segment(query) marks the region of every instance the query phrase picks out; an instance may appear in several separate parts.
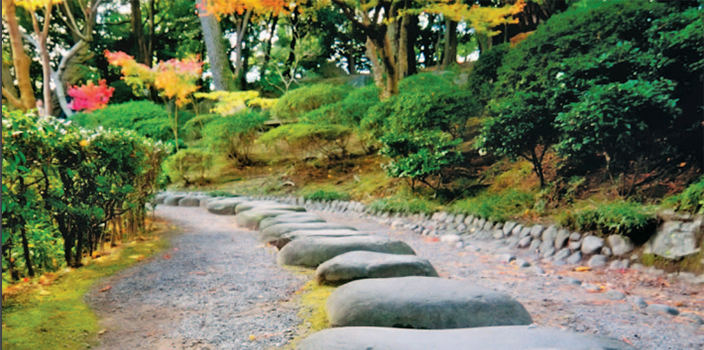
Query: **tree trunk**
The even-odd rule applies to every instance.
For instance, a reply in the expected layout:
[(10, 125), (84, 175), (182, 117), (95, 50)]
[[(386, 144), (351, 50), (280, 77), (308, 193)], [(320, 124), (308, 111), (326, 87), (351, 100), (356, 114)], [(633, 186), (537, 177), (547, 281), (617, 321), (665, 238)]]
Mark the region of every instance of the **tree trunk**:
[(366, 54), (368, 58), (372, 65), (372, 72), (375, 84), (381, 89), (383, 86), (383, 70), (379, 63), (377, 52), (376, 54), (377, 49), (372, 40), (367, 37), (366, 48)]
[(446, 68), (452, 65), (457, 63), (457, 22), (452, 21), (451, 19), (447, 18), (445, 28), (446, 26), (443, 58), (443, 68)]
[(418, 16), (413, 16), (408, 15), (404, 16), (403, 29), (405, 33), (406, 39), (406, 52), (407, 68), (406, 75), (403, 77), (413, 75), (417, 73), (417, 63), (415, 49), (416, 44), (418, 35)]
[(7, 4), (3, 4), (3, 13), (7, 24), (12, 52), (13, 63), (20, 93), (18, 97), (23, 104), (21, 109), (25, 111), (36, 107), (36, 101), (29, 72), (31, 61), (25, 52), (22, 37), (16, 15), (16, 8), (14, 0), (6, 0)]
[(382, 94), (382, 98), (386, 98), (398, 94), (398, 85), (399, 77), (395, 62), (390, 40), (387, 35), (382, 35), (376, 38), (377, 42), (376, 44), (382, 48), (380, 51), (382, 56), (381, 59), (386, 75), (386, 84), (385, 89)]
[[(223, 37), (219, 21), (211, 14), (204, 14), (199, 8), (199, 16), (202, 27), (203, 35), (208, 58), (210, 65), (210, 69), (212, 73), (215, 90), (228, 91), (235, 91), (235, 83), (229, 61), (227, 58), (225, 48), (223, 42)], [(206, 0), (199, 0), (199, 4), (203, 9), (206, 4)]]
[(134, 38), (134, 44), (137, 50), (136, 60), (141, 63), (151, 66), (151, 57), (148, 56), (147, 50), (146, 39), (144, 34), (144, 30), (142, 22), (141, 1), (139, 0), (130, 0), (131, 12), (131, 20), (132, 34)]
[[(43, 79), (42, 83), (45, 115), (53, 115), (52, 95), (51, 86), (51, 63), (46, 43), (47, 43), (47, 38), (42, 35), (39, 39), (40, 55), (42, 62), (42, 73)], [(49, 20), (46, 17), (45, 20)]]
[(266, 42), (264, 52), (264, 58), (261, 71), (263, 76), (265, 76), (269, 63), (271, 59), (271, 52), (273, 44), (272, 43), (275, 35), (279, 17), (272, 15), (270, 29), (270, 34)]
[[(236, 82), (240, 82), (239, 81), (238, 77), (245, 73), (244, 70), (244, 63), (245, 59), (243, 56), (243, 48), (244, 40), (250, 17), (251, 17), (252, 11), (250, 8), (245, 13), (244, 17), (237, 26), (237, 36), (235, 45), (236, 61), (236, 65), (234, 75)], [(242, 90), (242, 85), (238, 87)]]

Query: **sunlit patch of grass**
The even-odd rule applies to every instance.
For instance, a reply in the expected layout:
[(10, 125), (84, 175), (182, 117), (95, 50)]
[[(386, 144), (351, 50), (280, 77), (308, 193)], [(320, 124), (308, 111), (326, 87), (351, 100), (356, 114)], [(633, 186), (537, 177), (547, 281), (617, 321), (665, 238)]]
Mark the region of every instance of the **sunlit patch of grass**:
[(99, 330), (98, 318), (83, 300), (84, 295), (100, 280), (155, 254), (168, 246), (167, 241), (157, 237), (139, 242), (131, 242), (103, 257), (92, 260), (88, 266), (73, 270), (64, 270), (57, 279), (48, 285), (38, 278), (34, 281), (28, 281), (24, 287), (16, 293), (3, 298), (2, 309), (2, 349), (86, 349), (98, 344), (97, 334)]
[(287, 348), (294, 349), (300, 341), (309, 335), (330, 327), (328, 316), (327, 318), (326, 303), (328, 298), (336, 288), (332, 286), (320, 285), (315, 281), (311, 280), (304, 285), (297, 293), (299, 294), (299, 307), (298, 318), (302, 321), (299, 329), (298, 336), (289, 343)]

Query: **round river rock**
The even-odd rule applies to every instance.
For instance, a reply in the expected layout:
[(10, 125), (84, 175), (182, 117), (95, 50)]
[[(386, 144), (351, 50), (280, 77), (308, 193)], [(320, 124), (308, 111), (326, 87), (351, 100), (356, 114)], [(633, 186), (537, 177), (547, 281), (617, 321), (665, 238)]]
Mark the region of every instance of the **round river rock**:
[(390, 254), (366, 251), (354, 251), (340, 255), (325, 262), (318, 267), (315, 274), (317, 281), (322, 284), (339, 284), (348, 282), (354, 280), (370, 278), (383, 278), (417, 276), (421, 276), (438, 277), (437, 271), (427, 259), (418, 257), (414, 255), (406, 255)]
[(293, 240), (280, 251), (276, 261), (281, 265), (309, 267), (314, 268), (327, 261), (339, 255), (352, 251), (370, 251), (384, 253), (408, 255), (415, 255), (414, 250), (404, 242), (395, 240), (373, 236), (354, 236), (350, 237), (326, 238), (304, 238)]

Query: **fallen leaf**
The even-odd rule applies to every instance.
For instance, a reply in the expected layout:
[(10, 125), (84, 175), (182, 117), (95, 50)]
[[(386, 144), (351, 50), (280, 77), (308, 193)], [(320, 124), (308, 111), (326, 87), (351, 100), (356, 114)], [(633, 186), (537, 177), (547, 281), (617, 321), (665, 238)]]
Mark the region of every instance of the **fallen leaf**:
[(205, 272), (200, 271), (196, 271), (195, 274), (198, 275), (207, 275), (207, 273)]
[(99, 290), (101, 292), (105, 292), (111, 289), (113, 287), (109, 286), (107, 286)]
[(250, 335), (249, 338), (250, 341), (254, 341), (256, 340), (256, 336), (254, 335)]
[(164, 259), (169, 259), (172, 257), (168, 254), (166, 254), (162, 257), (164, 257)]
[(577, 272), (581, 272), (590, 271), (591, 269), (591, 267), (587, 266), (582, 266), (575, 268), (576, 273)]
[(96, 334), (101, 335), (102, 335), (107, 332), (107, 329), (103, 329), (101, 330)]

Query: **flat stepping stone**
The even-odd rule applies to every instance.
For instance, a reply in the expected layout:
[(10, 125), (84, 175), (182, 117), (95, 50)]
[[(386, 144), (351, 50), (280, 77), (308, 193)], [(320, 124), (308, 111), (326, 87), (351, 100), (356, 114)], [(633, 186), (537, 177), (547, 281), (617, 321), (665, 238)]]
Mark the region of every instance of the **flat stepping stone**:
[(235, 197), (233, 198), (226, 198), (219, 200), (210, 202), (205, 208), (211, 213), (219, 215), (236, 215), (236, 206), (242, 203), (248, 201), (244, 198)]
[(438, 277), (437, 272), (430, 262), (426, 259), (418, 257), (414, 255), (402, 255), (363, 251), (353, 251), (335, 257), (318, 266), (315, 275), (317, 281), (322, 284), (340, 284), (349, 282), (353, 280), (372, 278), (385, 278), (415, 276), (419, 276)]
[(533, 320), (523, 305), (508, 295), (477, 287), (472, 282), (431, 277), (400, 277), (402, 278), (368, 279), (354, 281), (339, 287), (329, 297), (326, 305), (331, 327), (363, 326), (407, 328), (422, 329), (443, 329), (522, 325), (530, 325)]
[(256, 209), (249, 210), (236, 214), (235, 218), (236, 222), (239, 227), (243, 227), (254, 230), (258, 228), (261, 221), (267, 218), (274, 217), (281, 215), (292, 213), (293, 212), (289, 210), (279, 209), (262, 209), (254, 208)]
[(284, 234), (295, 231), (306, 230), (329, 230), (338, 229), (357, 230), (351, 226), (334, 223), (320, 222), (322, 223), (285, 223), (273, 225), (261, 230), (261, 240), (268, 243), (274, 243), (281, 238)]
[(203, 208), (207, 208), (207, 205), (215, 201), (216, 201), (228, 198), (237, 198), (235, 197), (205, 197), (200, 200), (200, 207)]
[(589, 334), (571, 332), (539, 327), (525, 326), (505, 326), (501, 327), (470, 328), (466, 329), (421, 330), (392, 328), (352, 327), (328, 329), (316, 333), (303, 340), (298, 347), (299, 350), (326, 350), (330, 349), (341, 350), (425, 350), (432, 349), (455, 350), (635, 350), (637, 349), (621, 341)]
[(329, 230), (303, 230), (293, 231), (285, 234), (271, 244), (275, 245), (279, 249), (281, 249), (292, 240), (304, 238), (335, 238), (357, 236), (370, 236), (374, 233), (347, 229), (331, 229)]
[(325, 220), (319, 216), (314, 214), (306, 213), (300, 213), (296, 212), (291, 214), (282, 215), (274, 217), (267, 218), (261, 221), (259, 225), (259, 229), (264, 229), (270, 226), (286, 223), (304, 223), (325, 222)]
[(327, 261), (339, 255), (352, 251), (370, 251), (384, 253), (410, 255), (415, 255), (414, 250), (404, 242), (375, 236), (353, 236), (351, 237), (327, 238), (303, 238), (294, 240), (283, 247), (277, 258), (279, 265), (298, 266), (314, 268)]
[(305, 212), (307, 210), (302, 207), (270, 201), (248, 201), (242, 203), (236, 207), (236, 213), (238, 214), (242, 212), (256, 208), (267, 209), (285, 209), (293, 211), (301, 212)]
[(165, 198), (173, 194), (171, 193), (159, 193), (155, 195), (153, 202), (156, 204), (164, 204)]
[(188, 196), (183, 198), (178, 202), (178, 206), (185, 207), (199, 207), (200, 205), (200, 201), (205, 198), (208, 198), (204, 196)]
[(185, 194), (172, 194), (167, 196), (164, 200), (164, 204), (168, 206), (177, 206), (179, 205), (179, 201), (188, 196)]

